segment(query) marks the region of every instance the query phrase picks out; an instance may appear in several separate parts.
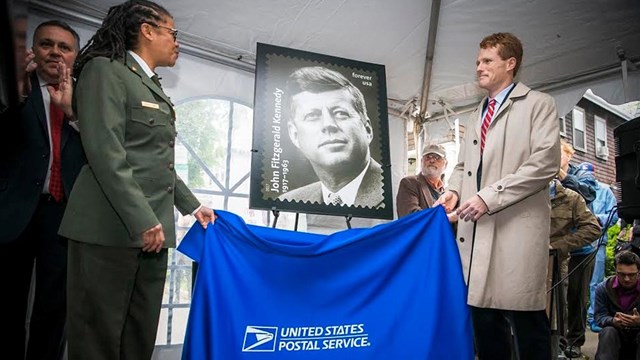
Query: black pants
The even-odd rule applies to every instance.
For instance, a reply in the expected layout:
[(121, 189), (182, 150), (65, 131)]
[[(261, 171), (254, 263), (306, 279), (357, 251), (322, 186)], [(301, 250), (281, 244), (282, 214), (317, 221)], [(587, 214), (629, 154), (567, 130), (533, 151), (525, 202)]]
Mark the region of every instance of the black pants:
[[(0, 271), (3, 275), (3, 293), (0, 297), (0, 308), (3, 312), (2, 323), (5, 335), (0, 338), (0, 356), (4, 359), (25, 359), (25, 342), (28, 337), (26, 359), (61, 359), (64, 349), (64, 341), (66, 309), (66, 267), (67, 257), (66, 240), (57, 235), (65, 204), (55, 202), (49, 197), (43, 196), (30, 222), (24, 232), (13, 242), (0, 244)], [(33, 310), (27, 323), (28, 301), (34, 262), (35, 260), (35, 288)]]
[(586, 321), (587, 311), (587, 302), (589, 298), (589, 286), (593, 272), (594, 266), (594, 257), (585, 261), (590, 255), (572, 255), (569, 260), (569, 266), (568, 271), (570, 272), (577, 268), (575, 272), (569, 276), (569, 281), (567, 295), (567, 317), (568, 321), (567, 336), (567, 346), (581, 347), (585, 342)]
[(595, 356), (595, 360), (631, 360), (633, 359), (640, 360), (640, 333), (638, 330), (620, 330), (612, 326), (607, 326), (603, 328), (599, 334), (599, 339), (597, 351)]
[(475, 342), (477, 355), (480, 360), (512, 360), (512, 353), (520, 355), (515, 359), (526, 360), (549, 360), (551, 356), (550, 350), (551, 346), (549, 322), (545, 311), (516, 311), (471, 307)]

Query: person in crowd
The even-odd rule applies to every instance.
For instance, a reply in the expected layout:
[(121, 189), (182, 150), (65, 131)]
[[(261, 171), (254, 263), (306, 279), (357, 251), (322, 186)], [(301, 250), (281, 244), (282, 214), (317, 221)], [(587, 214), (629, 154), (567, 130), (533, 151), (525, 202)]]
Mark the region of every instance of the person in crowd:
[(629, 250), (640, 256), (640, 219), (635, 219), (629, 223), (624, 219), (620, 219), (620, 224), (621, 230), (617, 238), (617, 243), (614, 251), (617, 253), (624, 250)]
[(400, 183), (396, 199), (396, 208), (398, 217), (402, 217), (414, 212), (419, 211), (423, 209), (432, 207), (434, 202), (441, 196), (444, 190), (443, 173), (447, 165), (446, 150), (440, 145), (433, 144), (424, 146), (421, 159), (421, 174), (404, 177)]
[(163, 90), (155, 70), (160, 67), (173, 67), (177, 61), (179, 49), (174, 21), (170, 13), (157, 3), (144, 0), (131, 0), (110, 8), (101, 26), (80, 53), (75, 64), (74, 72), (78, 78), (73, 100), (88, 164), (83, 167), (72, 192), (60, 228), (60, 233), (69, 239), (68, 278), (68, 359), (150, 359), (154, 348), (167, 271), (168, 247), (175, 247), (174, 205), (183, 214), (192, 214), (204, 228), (215, 217), (211, 209), (201, 205), (177, 174), (174, 167), (174, 156), (176, 131), (173, 105)]
[[(596, 196), (591, 205), (593, 213), (595, 214), (601, 227), (607, 227), (602, 234), (593, 245), (596, 250), (596, 254), (593, 272), (589, 286), (590, 291), (589, 304), (587, 315), (587, 325), (595, 332), (599, 332), (600, 329), (593, 320), (595, 299), (595, 289), (597, 285), (604, 280), (604, 276), (606, 255), (606, 248), (608, 241), (608, 227), (617, 223), (618, 219), (617, 210), (615, 209), (617, 202), (615, 196), (610, 188), (601, 182), (596, 181)], [(588, 162), (583, 162), (577, 167), (583, 171), (595, 175), (594, 165)]]
[(488, 91), (488, 95), (471, 115), (458, 161), (451, 175), (448, 188), (435, 204), (443, 204), (447, 212), (456, 209), (458, 215), (457, 240), (468, 288), (468, 303), (471, 309), (478, 358), (493, 360), (510, 359), (515, 351), (521, 359), (549, 359), (551, 346), (549, 322), (545, 311), (546, 299), (545, 287), (549, 254), (550, 206), (548, 183), (557, 174), (560, 163), (558, 115), (553, 99), (548, 95), (532, 90), (522, 83), (513, 83), (522, 62), (523, 49), (520, 40), (511, 33), (495, 33), (481, 40), (476, 66), (479, 87)]
[(360, 90), (339, 72), (319, 66), (299, 68), (290, 75), (287, 85), (289, 119), (287, 124), (289, 137), (293, 143), (310, 163), (319, 181), (284, 193), (278, 198), (283, 201), (289, 201), (331, 204), (337, 206), (355, 206), (373, 208), (384, 207), (382, 166), (371, 157), (369, 146), (373, 138), (371, 122), (368, 116), (364, 97)]
[[(555, 179), (550, 182), (551, 214), (550, 239), (550, 249), (558, 249), (558, 255), (562, 263), (569, 259), (569, 252), (574, 249), (577, 249), (589, 243), (600, 235), (601, 229), (598, 218), (589, 210), (583, 197), (576, 192), (563, 186), (559, 180)], [(564, 275), (568, 274), (565, 267)]]
[[(586, 342), (585, 333), (587, 325), (587, 302), (589, 298), (589, 285), (594, 267), (593, 254), (596, 250), (596, 238), (590, 238), (588, 243), (581, 247), (570, 252), (570, 259), (568, 265), (569, 278), (567, 294), (567, 332), (566, 336), (567, 344), (565, 355), (571, 358), (578, 358), (582, 357), (581, 347)], [(596, 193), (597, 181), (594, 174), (570, 163), (574, 152), (574, 148), (563, 140), (561, 144), (561, 168), (558, 176), (561, 180), (563, 185), (581, 194), (592, 212)]]
[(575, 191), (582, 195), (591, 210), (591, 203), (596, 199), (596, 179), (594, 175), (581, 169), (577, 166), (570, 163), (575, 151), (572, 146), (563, 139), (561, 141), (561, 168), (558, 174), (558, 177), (561, 181), (564, 187)]
[(595, 311), (595, 322), (601, 328), (595, 360), (640, 359), (640, 282), (638, 276), (640, 268), (640, 257), (631, 251), (621, 251), (615, 257), (615, 275), (600, 283), (596, 288)]
[[(22, 108), (15, 111), (16, 117), (3, 122), (0, 134), (0, 230), (0, 271), (5, 275), (3, 285), (7, 292), (0, 297), (0, 307), (6, 311), (2, 322), (6, 332), (1, 341), (2, 357), (8, 359), (58, 359), (63, 356), (66, 312), (66, 294), (67, 240), (58, 235), (58, 229), (72, 188), (85, 159), (71, 104), (72, 90), (71, 70), (79, 50), (79, 37), (75, 30), (62, 21), (52, 20), (38, 24), (34, 32), (32, 49), (27, 52), (24, 81), (21, 87), (23, 102)], [(33, 289), (33, 306), (26, 333), (24, 328), (35, 261), (35, 285)]]
[[(600, 235), (601, 228), (598, 222), (598, 218), (589, 210), (583, 197), (575, 191), (565, 188), (557, 178), (550, 182), (551, 212), (550, 243), (550, 248), (558, 250), (557, 255), (559, 259), (561, 279), (565, 279), (568, 273), (569, 252), (580, 248), (590, 243)], [(567, 343), (566, 338), (562, 337), (560, 345), (562, 351), (567, 351)], [(567, 299), (566, 282), (564, 286), (558, 287), (558, 291), (563, 291), (563, 299)], [(548, 285), (551, 279), (551, 272), (548, 272)], [(561, 306), (565, 306), (564, 302)]]

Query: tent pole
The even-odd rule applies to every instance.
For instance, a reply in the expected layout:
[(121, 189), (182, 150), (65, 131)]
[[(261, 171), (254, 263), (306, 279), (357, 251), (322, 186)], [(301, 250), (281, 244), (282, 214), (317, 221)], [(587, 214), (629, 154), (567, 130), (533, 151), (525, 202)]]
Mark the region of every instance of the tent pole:
[(420, 101), (420, 111), (419, 115), (420, 123), (424, 122), (428, 115), (427, 106), (428, 108), (428, 99), (429, 87), (431, 78), (433, 61), (437, 30), (439, 19), (441, 0), (432, 0), (431, 5), (430, 19), (427, 44), (426, 56), (423, 80), (421, 100)]
[(627, 102), (631, 101), (630, 98), (630, 94), (628, 82), (628, 61), (629, 60), (625, 59), (621, 61), (622, 75), (622, 79), (624, 94), (625, 102)]

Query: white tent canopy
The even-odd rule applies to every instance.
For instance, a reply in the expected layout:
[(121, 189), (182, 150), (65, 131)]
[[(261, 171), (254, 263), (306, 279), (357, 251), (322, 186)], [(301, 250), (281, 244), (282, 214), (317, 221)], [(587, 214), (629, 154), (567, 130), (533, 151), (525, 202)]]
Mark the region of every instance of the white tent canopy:
[[(546, 88), (553, 92), (577, 81), (583, 91), (597, 83), (606, 83), (603, 78), (619, 82), (596, 92), (614, 104), (637, 99), (640, 89), (636, 72), (631, 70), (630, 91), (625, 100), (622, 89), (619, 50), (632, 64), (640, 61), (640, 3), (634, 0), (596, 1), (513, 0), (506, 3), (501, 0), (443, 0), (437, 18), (431, 18), (431, 1), (418, 0), (378, 1), (357, 0), (349, 1), (288, 0), (270, 1), (242, 0), (211, 2), (200, 0), (159, 0), (174, 15), (183, 39), (196, 48), (219, 55), (228, 62), (252, 72), (256, 41), (382, 64), (387, 68), (389, 98), (404, 101), (420, 97), (430, 21), (437, 21), (435, 48), (433, 59), (433, 74), (429, 82), (429, 100), (443, 100), (454, 108), (476, 102), (479, 96), (474, 84), (474, 64), (479, 41), (485, 35), (499, 31), (509, 31), (521, 38), (525, 47), (525, 58), (519, 79), (535, 88)], [(34, 1), (33, 4), (60, 10), (68, 8), (78, 13), (100, 18), (109, 7), (121, 2), (110, 0), (49, 0), (45, 2)]]
[[(405, 144), (391, 148), (395, 185), (406, 169), (406, 121), (412, 112), (425, 114), (427, 122), (439, 120), (444, 105), (463, 116), (484, 95), (475, 85), (475, 61), (480, 40), (486, 35), (496, 32), (513, 32), (523, 41), (525, 51), (519, 79), (534, 88), (549, 92), (556, 98), (560, 114), (568, 112), (588, 88), (612, 104), (640, 99), (640, 28), (640, 3), (636, 0), (596, 1), (576, 0), (514, 0), (507, 2), (500, 0), (429, 0), (341, 0), (281, 0), (269, 1), (247, 0), (211, 1), (199, 0), (157, 0), (174, 15), (184, 55), (175, 68), (162, 70), (164, 87), (176, 102), (194, 95), (210, 94), (232, 98), (249, 105), (253, 102), (253, 75), (256, 41), (385, 65), (390, 112), (391, 144)], [(64, 18), (79, 30), (83, 43), (89, 39), (110, 6), (118, 4), (123, 0), (31, 0), (30, 29), (46, 18)], [(430, 30), (435, 37), (432, 57), (426, 55)], [(626, 86), (623, 82), (621, 59), (626, 59), (628, 73)], [(421, 105), (423, 83), (428, 85), (428, 102)], [(424, 80), (425, 66), (432, 60), (431, 76)], [(433, 1), (440, 11), (432, 10)]]
[(517, 35), (524, 43), (524, 59), (520, 72), (520, 80), (532, 87), (559, 94), (574, 93), (574, 97), (569, 105), (559, 100), (560, 113), (565, 114), (589, 87), (613, 104), (639, 99), (640, 91), (637, 74), (631, 82), (633, 91), (625, 101), (622, 90), (622, 74), (618, 52), (623, 50), (626, 57), (638, 63), (640, 55), (640, 4), (636, 1), (539, 1), (521, 0), (505, 2), (496, 0), (480, 1), (445, 1), (441, 10), (434, 61), (430, 99), (441, 99), (453, 105), (476, 103), (479, 99), (473, 90), (474, 64), (479, 41), (485, 35), (497, 31), (509, 31)]

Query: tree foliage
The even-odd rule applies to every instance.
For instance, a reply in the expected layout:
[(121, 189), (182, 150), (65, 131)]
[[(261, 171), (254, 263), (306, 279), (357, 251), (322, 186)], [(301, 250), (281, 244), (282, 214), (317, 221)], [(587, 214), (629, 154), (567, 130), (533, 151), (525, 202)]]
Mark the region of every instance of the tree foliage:
[(229, 101), (213, 99), (201, 99), (192, 101), (179, 105), (176, 110), (177, 120), (176, 124), (179, 138), (196, 153), (188, 155), (188, 179), (183, 179), (188, 182), (190, 188), (208, 189), (213, 186), (211, 180), (203, 170), (201, 164), (196, 160), (200, 159), (221, 183), (225, 175), (225, 166), (229, 121)]

